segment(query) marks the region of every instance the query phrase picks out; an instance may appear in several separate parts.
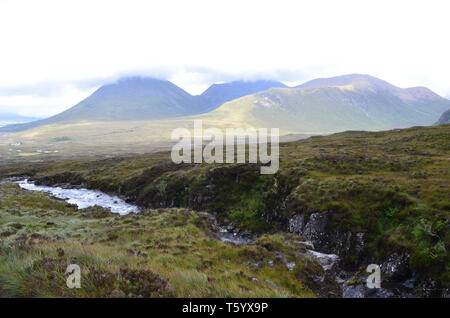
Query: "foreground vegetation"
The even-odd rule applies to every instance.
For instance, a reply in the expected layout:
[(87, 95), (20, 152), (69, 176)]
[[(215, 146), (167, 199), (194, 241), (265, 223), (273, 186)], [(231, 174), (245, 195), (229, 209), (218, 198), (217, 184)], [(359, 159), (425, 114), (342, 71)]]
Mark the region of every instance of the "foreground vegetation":
[[(449, 261), (450, 235), (449, 227), (450, 211), (450, 177), (449, 173), (450, 125), (432, 126), (382, 132), (348, 132), (325, 137), (313, 137), (306, 140), (282, 144), (280, 149), (281, 163), (279, 172), (274, 175), (260, 175), (258, 166), (246, 164), (226, 165), (187, 164), (177, 165), (171, 163), (169, 153), (161, 153), (104, 159), (82, 159), (18, 165), (0, 165), (0, 175), (4, 177), (27, 175), (42, 183), (49, 184), (63, 183), (82, 184), (86, 187), (119, 194), (140, 205), (150, 209), (171, 209), (163, 213), (149, 212), (123, 218), (117, 218), (116, 222), (142, 218), (161, 222), (180, 208), (214, 213), (220, 222), (230, 223), (241, 231), (261, 234), (287, 232), (290, 217), (298, 214), (309, 215), (326, 211), (333, 211), (330, 227), (338, 229), (343, 233), (364, 233), (365, 244), (362, 249), (351, 248), (345, 255), (341, 254), (343, 267), (355, 270), (364, 263), (381, 263), (394, 253), (407, 253), (409, 257), (408, 266), (418, 277), (419, 281), (433, 280), (442, 291), (450, 286), (450, 265)], [(247, 281), (244, 289), (223, 285), (221, 291), (216, 290), (210, 295), (262, 295), (273, 290), (265, 285), (259, 290), (252, 289)], [(253, 247), (231, 248), (217, 241), (210, 241), (215, 242), (207, 254), (217, 256), (217, 264), (208, 267), (221, 273), (220, 251), (219, 246), (234, 253)], [(175, 271), (153, 265), (153, 271), (173, 283)], [(201, 236), (194, 235), (196, 242), (182, 241), (191, 248), (207, 250)], [(286, 286), (285, 293), (275, 292), (279, 295), (303, 295), (297, 285), (291, 289)], [(83, 240), (89, 241), (102, 236), (93, 230), (82, 235)], [(94, 228), (106, 226), (107, 218), (88, 222)], [(13, 253), (15, 259), (22, 265), (30, 253), (24, 250), (22, 261)], [(176, 229), (184, 232), (191, 228), (201, 230), (192, 224)], [(66, 218), (80, 220), (78, 214), (74, 212)], [(124, 257), (129, 262), (138, 262), (138, 257)], [(186, 295), (179, 284), (176, 293)], [(157, 252), (157, 258), (167, 257), (165, 253)], [(73, 243), (60, 243), (69, 245), (63, 249), (68, 251)], [(23, 202), (15, 208), (21, 213)], [(178, 268), (193, 268), (184, 263)], [(121, 233), (117, 239), (128, 241)], [(156, 231), (161, 224), (155, 224), (151, 227)], [(283, 239), (283, 245), (287, 245), (291, 239)], [(253, 290), (256, 294), (241, 291), (246, 289)], [(196, 292), (208, 293), (199, 287)], [(186, 262), (181, 256), (176, 262)], [(44, 248), (49, 249), (53, 246), (46, 244)], [(105, 256), (112, 251), (105, 249)], [(208, 275), (202, 276), (204, 282)], [(329, 252), (341, 252), (335, 249)]]
[[(287, 240), (288, 236), (267, 236), (250, 245), (240, 247), (217, 240), (212, 231), (213, 219), (209, 214), (180, 208), (151, 210), (125, 216), (120, 216), (100, 207), (78, 210), (73, 206), (38, 192), (24, 191), (14, 184), (0, 185), (0, 253), (0, 295), (19, 297), (218, 297), (314, 297), (314, 293), (307, 287), (306, 276), (300, 274), (304, 267), (290, 271), (285, 266), (286, 261), (310, 264), (311, 268), (318, 265), (313, 260), (298, 254), (304, 247), (301, 239)], [(78, 264), (81, 268), (81, 289), (67, 289), (65, 272), (68, 264)], [(280, 245), (285, 239), (288, 243)]]

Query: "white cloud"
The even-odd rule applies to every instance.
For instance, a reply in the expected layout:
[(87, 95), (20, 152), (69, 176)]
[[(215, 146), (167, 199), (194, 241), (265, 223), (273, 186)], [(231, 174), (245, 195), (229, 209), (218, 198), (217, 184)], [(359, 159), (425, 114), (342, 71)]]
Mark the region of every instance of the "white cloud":
[(60, 89), (59, 94), (54, 94), (47, 96), (38, 96), (31, 94), (12, 95), (2, 96), (0, 94), (0, 113), (13, 113), (31, 117), (44, 118), (61, 112), (74, 105), (74, 104), (90, 95), (96, 88), (84, 89), (79, 89), (73, 86), (66, 85)]
[[(446, 1), (344, 1), (266, 1), (262, 0), (192, 1), (56, 1), (4, 1), (0, 0), (0, 96), (2, 87), (26, 87), (43, 83), (56, 86), (64, 84), (116, 77), (125, 74), (151, 75), (168, 78), (192, 93), (199, 93), (213, 82), (241, 78), (270, 77), (288, 82), (297, 82), (313, 78), (352, 73), (368, 73), (402, 87), (424, 85), (443, 95), (450, 95), (448, 82), (450, 47), (447, 34), (450, 4)], [(45, 115), (56, 113), (76, 103), (98, 84), (93, 83), (82, 88), (67, 89), (44, 96), (36, 96), (36, 92), (21, 92), (21, 98), (3, 95), (0, 101), (1, 107), (17, 107), (29, 115), (37, 104)]]

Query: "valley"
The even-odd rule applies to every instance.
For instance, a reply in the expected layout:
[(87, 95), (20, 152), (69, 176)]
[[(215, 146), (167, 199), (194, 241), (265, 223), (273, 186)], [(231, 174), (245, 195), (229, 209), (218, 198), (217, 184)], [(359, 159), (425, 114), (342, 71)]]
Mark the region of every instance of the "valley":
[[(4, 164), (0, 166), (0, 179), (25, 176), (39, 185), (57, 186), (67, 184), (117, 195), (143, 208), (143, 212), (119, 216), (97, 206), (81, 210), (41, 193), (22, 190), (17, 185), (5, 184), (0, 186), (0, 230), (5, 258), (0, 261), (0, 280), (3, 294), (14, 296), (38, 295), (61, 296), (118, 296), (253, 297), (342, 297), (344, 291), (353, 297), (440, 296), (448, 294), (449, 230), (449, 124), (376, 132), (346, 132), (280, 144), (280, 170), (274, 175), (260, 175), (258, 165), (244, 164), (172, 164), (169, 152), (99, 158), (76, 159)], [(59, 287), (64, 281), (64, 264), (75, 258), (87, 269), (85, 278), (92, 282), (87, 289), (72, 291)], [(401, 292), (390, 289), (379, 294), (370, 294), (364, 287), (366, 266), (372, 263), (381, 264), (383, 284), (404, 286)], [(257, 237), (254, 243), (236, 246), (219, 240), (216, 235), (218, 227), (225, 227), (240, 235)], [(332, 275), (306, 251), (312, 242), (316, 252), (339, 255), (339, 262)], [(124, 280), (127, 276), (134, 283), (128, 288)], [(150, 277), (150, 281), (141, 280), (139, 275)]]
[(121, 155), (140, 154), (170, 149), (173, 144), (170, 139), (171, 133), (175, 128), (186, 128), (192, 131), (194, 120), (202, 120), (205, 129), (214, 127), (223, 130), (230, 127), (253, 128), (279, 128), (282, 141), (298, 140), (314, 135), (325, 135), (350, 130), (380, 131), (389, 129), (433, 125), (450, 106), (450, 101), (423, 87), (400, 88), (372, 76), (360, 74), (351, 74), (332, 78), (312, 80), (296, 87), (288, 87), (277, 81), (240, 81), (213, 85), (201, 95), (193, 96), (168, 81), (146, 78), (125, 78), (113, 84), (106, 84), (90, 96), (65, 112), (43, 120), (0, 128), (0, 160), (4, 162), (37, 161), (59, 159), (103, 157)]

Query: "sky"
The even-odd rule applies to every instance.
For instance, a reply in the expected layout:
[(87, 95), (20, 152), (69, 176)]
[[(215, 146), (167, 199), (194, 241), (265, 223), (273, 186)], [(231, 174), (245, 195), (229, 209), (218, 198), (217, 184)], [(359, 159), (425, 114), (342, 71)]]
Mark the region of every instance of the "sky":
[(441, 95), (450, 97), (450, 41), (448, 36), (450, 4), (449, 0), (405, 1), (386, 1), (344, 0), (336, 1), (234, 0), (220, 1), (210, 0), (118, 1), (74, 0), (41, 1), (0, 0), (0, 112), (18, 113), (22, 115), (44, 117), (56, 114), (74, 105), (103, 84), (124, 76), (149, 76), (168, 79), (192, 94), (199, 94), (213, 83), (242, 79), (249, 80), (261, 78), (279, 80), (289, 85), (295, 85), (319, 77), (328, 77), (352, 73), (361, 73), (373, 75), (400, 87), (426, 86)]

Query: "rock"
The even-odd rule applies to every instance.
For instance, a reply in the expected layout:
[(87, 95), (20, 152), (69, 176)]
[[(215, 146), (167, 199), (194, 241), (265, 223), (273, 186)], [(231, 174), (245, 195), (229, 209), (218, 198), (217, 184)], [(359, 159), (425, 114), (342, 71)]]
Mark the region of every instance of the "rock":
[(312, 250), (308, 250), (307, 253), (313, 256), (321, 265), (325, 271), (328, 271), (334, 269), (336, 264), (338, 263), (339, 259), (338, 255), (332, 254), (326, 254), (318, 252)]
[(413, 289), (416, 284), (417, 280), (417, 276), (416, 273), (413, 273), (412, 277), (404, 282), (403, 283), (402, 285), (406, 288), (411, 289)]
[(335, 226), (328, 226), (330, 218), (335, 212), (330, 211), (325, 211), (311, 214), (308, 221), (306, 221), (304, 215), (300, 214), (293, 216), (289, 221), (289, 232), (302, 236), (311, 241), (315, 250), (326, 253), (331, 253), (339, 255), (350, 254), (357, 254), (362, 251), (364, 244), (364, 234), (360, 233), (342, 232)]
[(291, 271), (295, 268), (296, 264), (295, 262), (286, 262), (285, 264), (288, 270)]
[(364, 233), (356, 233), (356, 238), (355, 251), (358, 253), (362, 252), (365, 243), (364, 242)]
[(328, 218), (329, 214), (328, 212), (324, 212), (320, 213), (312, 213), (309, 220), (306, 224), (303, 229), (303, 235), (308, 239), (312, 241), (314, 245), (322, 245), (328, 240), (327, 238), (328, 234), (325, 229), (328, 222)]
[(419, 287), (421, 291), (422, 297), (431, 298), (447, 298), (449, 294), (449, 291), (448, 287), (442, 287), (440, 283), (429, 278), (425, 280), (419, 285)]
[(395, 294), (388, 290), (383, 288), (372, 288), (374, 289), (369, 288), (363, 283), (355, 285), (351, 285), (343, 284), (343, 298), (391, 298), (396, 297)]
[(289, 220), (289, 231), (295, 234), (300, 235), (311, 241), (315, 247), (322, 250), (327, 248), (330, 242), (329, 233), (326, 229), (330, 213), (326, 211), (324, 212), (311, 214), (308, 221), (305, 220), (305, 218), (301, 213), (295, 216)]
[(349, 285), (351, 286), (344, 285), (343, 288), (343, 298), (365, 298), (364, 287), (361, 285)]
[(382, 288), (376, 289), (378, 288), (370, 289), (366, 287), (366, 298), (395, 298), (397, 297), (394, 293), (389, 290)]
[(303, 235), (305, 222), (303, 214), (298, 214), (294, 216), (289, 220), (289, 232), (299, 235)]
[(411, 277), (411, 271), (409, 267), (409, 263), (410, 255), (407, 253), (395, 253), (390, 255), (386, 261), (380, 265), (382, 277), (382, 280), (391, 281), (396, 281), (396, 282), (404, 280)]
[(309, 248), (310, 249), (314, 250), (314, 244), (310, 241), (303, 241), (305, 242), (301, 242), (301, 244)]

